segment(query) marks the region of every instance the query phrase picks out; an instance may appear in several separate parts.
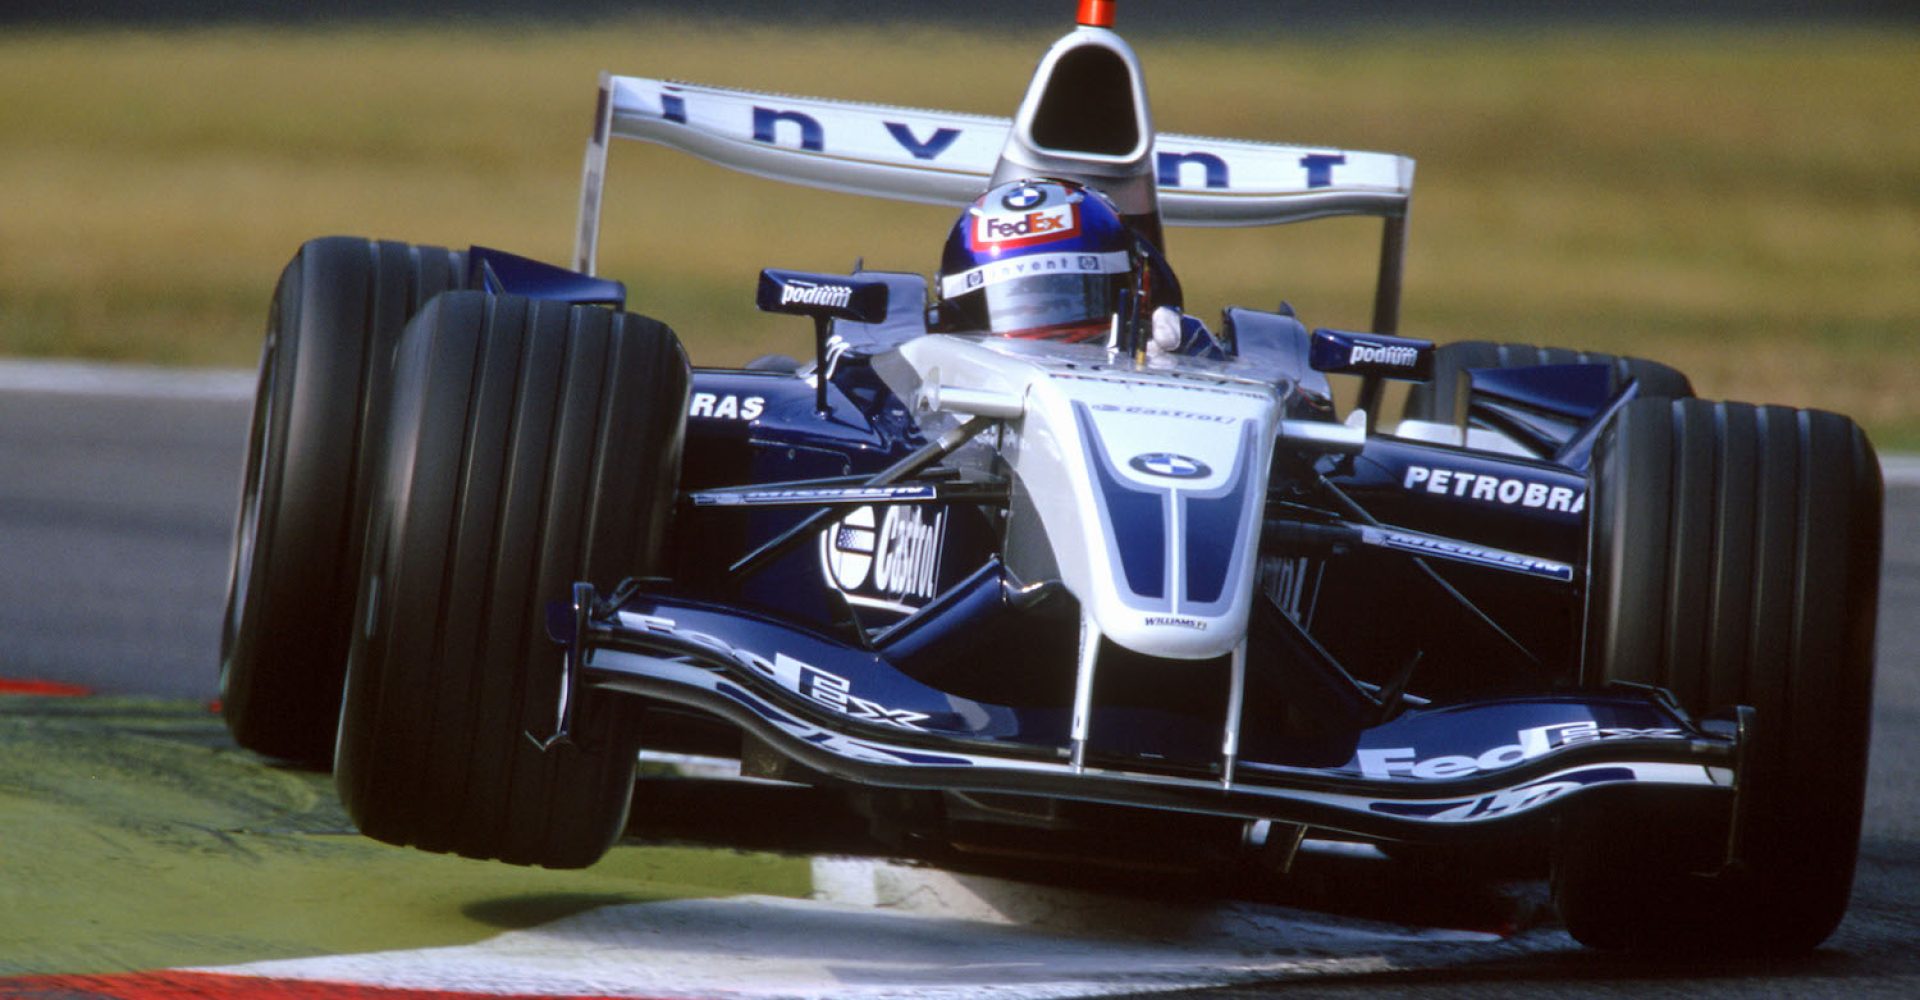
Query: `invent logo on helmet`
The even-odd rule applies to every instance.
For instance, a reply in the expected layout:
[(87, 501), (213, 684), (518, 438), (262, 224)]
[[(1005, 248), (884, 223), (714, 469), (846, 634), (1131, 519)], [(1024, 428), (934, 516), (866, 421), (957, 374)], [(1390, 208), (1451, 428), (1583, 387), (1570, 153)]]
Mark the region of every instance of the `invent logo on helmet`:
[(849, 603), (905, 612), (921, 606), (937, 594), (939, 562), (944, 539), (946, 513), (912, 505), (889, 505), (878, 519), (872, 506), (857, 508), (821, 535), (823, 574), (828, 585), (845, 595)]
[(1069, 203), (1056, 206), (1015, 213), (982, 214), (976, 215), (972, 241), (978, 246), (1006, 247), (1047, 242), (1077, 235), (1079, 231), (1078, 210), (1076, 204)]

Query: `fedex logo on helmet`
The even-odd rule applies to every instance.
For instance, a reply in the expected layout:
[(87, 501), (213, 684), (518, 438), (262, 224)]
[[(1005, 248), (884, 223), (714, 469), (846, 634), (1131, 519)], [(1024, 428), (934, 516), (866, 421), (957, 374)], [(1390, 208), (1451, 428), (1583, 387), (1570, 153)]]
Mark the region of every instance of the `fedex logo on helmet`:
[(1064, 204), (1055, 207), (1017, 213), (976, 215), (972, 232), (973, 242), (978, 246), (990, 245), (1001, 248), (1054, 241), (1076, 235), (1080, 231), (1077, 207), (1073, 204)]

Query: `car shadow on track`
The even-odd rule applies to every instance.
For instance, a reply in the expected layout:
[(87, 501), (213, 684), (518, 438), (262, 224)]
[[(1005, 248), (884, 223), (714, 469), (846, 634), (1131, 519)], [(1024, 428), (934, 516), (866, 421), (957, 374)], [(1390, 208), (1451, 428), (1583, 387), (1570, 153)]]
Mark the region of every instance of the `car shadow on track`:
[(1094, 814), (1113, 821), (1091, 830), (1084, 821), (1070, 830), (993, 830), (940, 817), (931, 795), (881, 801), (831, 788), (719, 779), (643, 777), (637, 785), (627, 836), (633, 842), (708, 846), (792, 854), (878, 858), (1067, 891), (1089, 891), (1189, 905), (1211, 901), (1260, 903), (1404, 925), (1512, 934), (1551, 923), (1552, 915), (1536, 864), (1545, 861), (1510, 850), (1492, 864), (1493, 856), (1433, 851), (1390, 857), (1360, 845), (1309, 839), (1284, 873), (1241, 841), (1238, 823), (1228, 830), (1218, 820), (1107, 811)]

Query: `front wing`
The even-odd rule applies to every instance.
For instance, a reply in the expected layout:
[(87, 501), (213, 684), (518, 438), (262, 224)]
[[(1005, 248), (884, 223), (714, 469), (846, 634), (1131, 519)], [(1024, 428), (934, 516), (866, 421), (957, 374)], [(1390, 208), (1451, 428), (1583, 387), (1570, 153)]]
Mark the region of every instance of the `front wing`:
[(1239, 719), (1151, 718), (1138, 710), (1094, 710), (1092, 728), (1146, 727), (1219, 752), (1212, 758), (1108, 750), (1073, 763), (1067, 713), (1058, 708), (997, 705), (968, 700), (927, 686), (897, 668), (883, 654), (734, 608), (645, 593), (597, 613), (577, 595), (573, 615), (555, 615), (554, 636), (568, 646), (566, 685), (675, 703), (724, 719), (810, 769), (863, 785), (1023, 794), (1282, 821), (1380, 839), (1434, 842), (1485, 837), (1495, 829), (1543, 818), (1570, 800), (1600, 787), (1656, 787), (1733, 802), (1741, 742), (1735, 729), (1698, 725), (1656, 692), (1634, 689), (1556, 694), (1412, 708), (1334, 741), (1305, 744), (1244, 738), (1261, 727), (1260, 708), (1249, 704)]

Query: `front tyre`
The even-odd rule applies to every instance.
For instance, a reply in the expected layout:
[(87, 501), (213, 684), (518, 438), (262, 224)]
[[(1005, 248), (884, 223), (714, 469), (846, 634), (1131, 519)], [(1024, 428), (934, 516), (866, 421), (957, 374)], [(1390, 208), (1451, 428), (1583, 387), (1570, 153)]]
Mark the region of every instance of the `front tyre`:
[(657, 321), (605, 309), (459, 291), (436, 298), (410, 325), (400, 344), (382, 477), (376, 489), (334, 771), (347, 812), (366, 834), (387, 842), (471, 857), (566, 868), (590, 865), (610, 847), (622, 829), (633, 784), (638, 734), (628, 701), (586, 693), (573, 742), (542, 753), (527, 736), (552, 731), (563, 655), (543, 633), (547, 602), (568, 600), (571, 583), (586, 579), (602, 587), (656, 569), (676, 490), (689, 372), (677, 338)]
[(323, 765), (331, 760), (365, 523), (365, 481), (372, 475), (374, 443), (383, 429), (390, 355), (408, 319), (432, 296), (464, 282), (466, 254), (446, 249), (345, 237), (307, 241), (283, 270), (272, 302), (263, 349), (236, 529), (221, 647), (220, 693), (224, 720), (238, 745), (270, 756)]
[(1877, 459), (1862, 430), (1844, 416), (1818, 411), (1683, 399), (1642, 399), (1626, 406), (1595, 450), (1586, 669), (1589, 684), (1627, 683), (1664, 688), (1696, 716), (1751, 706), (1754, 720), (1739, 776), (1740, 866), (1723, 872), (1727, 813), (1682, 818), (1645, 799), (1572, 813), (1564, 826), (1555, 873), (1556, 898), (1570, 933), (1589, 946), (1651, 950), (1698, 948), (1777, 954), (1810, 950), (1830, 935), (1846, 909), (1856, 859), (1866, 773), (1880, 548), (1882, 489)]

